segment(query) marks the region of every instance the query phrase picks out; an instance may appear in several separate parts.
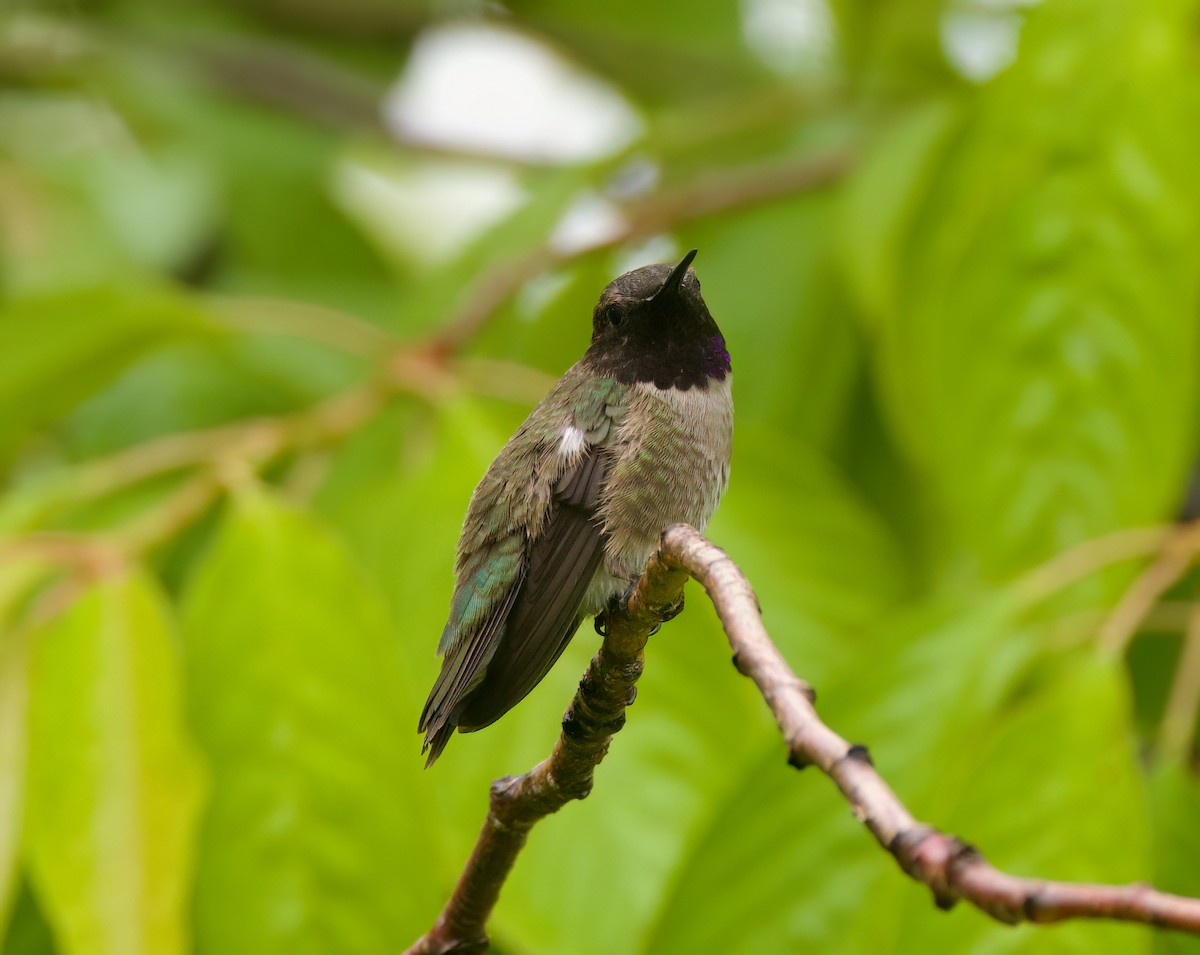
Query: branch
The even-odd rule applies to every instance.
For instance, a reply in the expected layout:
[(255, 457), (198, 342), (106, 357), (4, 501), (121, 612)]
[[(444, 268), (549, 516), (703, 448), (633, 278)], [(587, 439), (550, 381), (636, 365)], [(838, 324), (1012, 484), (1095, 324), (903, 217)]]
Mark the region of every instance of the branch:
[(487, 951), (486, 924), (503, 884), (534, 824), (572, 800), (585, 798), (592, 789), (594, 769), (606, 755), (611, 737), (625, 725), (625, 709), (636, 698), (636, 683), (642, 672), (644, 647), (652, 629), (679, 611), (687, 571), (667, 566), (656, 556), (640, 579), (622, 612), (609, 614), (603, 645), (592, 659), (563, 718), (561, 734), (550, 757), (519, 777), (503, 777), (493, 782), (490, 793), (490, 807), (478, 840), (454, 891), (431, 931), (407, 950), (404, 955), (473, 955)]
[(796, 676), (766, 633), (751, 586), (731, 559), (689, 526), (675, 524), (664, 533), (659, 549), (667, 566), (684, 570), (705, 587), (725, 628), (739, 672), (753, 680), (769, 706), (789, 748), (789, 762), (798, 768), (814, 765), (831, 778), (849, 802), (854, 813), (908, 875), (928, 886), (940, 908), (948, 908), (963, 899), (999, 921), (1049, 923), (1074, 917), (1142, 922), (1200, 934), (1200, 900), (1161, 893), (1145, 885), (1115, 886), (1056, 882), (1011, 876), (992, 867), (975, 848), (915, 820), (871, 764), (866, 747), (849, 744), (823, 723), (813, 706), (813, 690)]
[(907, 875), (929, 887), (938, 906), (946, 910), (962, 899), (1003, 923), (1049, 923), (1071, 918), (1106, 919), (1147, 923), (1200, 935), (1200, 900), (1167, 894), (1144, 885), (1113, 886), (1020, 878), (995, 869), (971, 846), (915, 819), (875, 769), (864, 746), (850, 744), (822, 722), (814, 707), (815, 693), (795, 674), (767, 634), (752, 587), (730, 558), (693, 528), (679, 523), (668, 528), (622, 613), (609, 614), (609, 634), (591, 662), (563, 722), (563, 732), (551, 756), (520, 777), (505, 777), (492, 784), (490, 812), (457, 886), (432, 930), (406, 951), (405, 955), (435, 955), (484, 952), (487, 946), (486, 921), (530, 829), (540, 819), (590, 792), (594, 768), (605, 755), (612, 734), (620, 729), (642, 667), (644, 646), (653, 625), (676, 612), (687, 576), (704, 586), (725, 629), (738, 671), (753, 680), (773, 714), (788, 747), (789, 763), (798, 769), (814, 765), (833, 780), (858, 818)]

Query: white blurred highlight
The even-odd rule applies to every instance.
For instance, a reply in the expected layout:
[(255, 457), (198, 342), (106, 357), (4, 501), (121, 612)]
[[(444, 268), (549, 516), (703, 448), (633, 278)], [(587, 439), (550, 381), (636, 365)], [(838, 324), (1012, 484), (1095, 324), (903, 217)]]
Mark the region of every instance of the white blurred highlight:
[(384, 123), (403, 140), (533, 162), (568, 163), (595, 160), (625, 148), (642, 130), (636, 113), (612, 86), (582, 71), (531, 37), (482, 23), (462, 23), (431, 29), (417, 41), (405, 70), (384, 103)]

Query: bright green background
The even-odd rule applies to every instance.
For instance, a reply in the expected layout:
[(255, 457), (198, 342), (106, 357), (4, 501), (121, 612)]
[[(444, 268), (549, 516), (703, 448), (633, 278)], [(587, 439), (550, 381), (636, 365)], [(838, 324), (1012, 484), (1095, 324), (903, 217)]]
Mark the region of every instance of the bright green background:
[[(418, 35), (458, 8), (403, 0), (235, 0), (206, 4), (8, 2), (0, 11), (0, 927), (4, 955), (382, 955), (399, 951), (432, 923), (482, 822), (489, 779), (524, 770), (546, 754), (595, 637), (588, 626), (540, 689), (496, 727), (455, 741), (434, 770), (423, 772), (415, 723), (435, 670), (458, 525), (474, 480), (546, 385), (584, 350), (595, 294), (621, 267), (699, 247), (696, 269), (734, 357), (737, 430), (732, 484), (710, 531), (753, 579), (771, 632), (841, 734), (869, 745), (879, 768), (918, 816), (978, 844), (995, 864), (1022, 875), (1154, 884), (1200, 895), (1200, 788), (1194, 739), (1163, 744), (1159, 728), (1193, 588), (1185, 580), (1118, 661), (1099, 653), (1097, 631), (1140, 565), (1135, 560), (1032, 591), (1027, 573), (1086, 541), (1175, 518), (1195, 459), (1200, 121), (1196, 4), (1171, 0), (1049, 0), (1038, 6), (851, 0), (794, 5), (827, 14), (833, 45), (787, 69), (769, 67), (740, 37), (749, 3), (511, 3), (491, 21), (544, 42), (627, 97), (645, 132), (621, 155), (567, 166), (461, 156), (388, 139), (377, 110)], [(1200, 952), (1184, 939), (1121, 925), (1003, 928), (965, 907), (945, 915), (870, 840), (825, 779), (792, 771), (763, 704), (733, 669), (712, 612), (693, 588), (685, 614), (652, 639), (640, 693), (589, 797), (537, 827), (494, 913), (495, 950), (506, 953), (889, 952)], [(435, 266), (385, 240), (378, 211), (346, 199), (348, 168), (399, 178), (470, 162), (506, 170), (527, 196), (514, 213)], [(563, 258), (544, 253), (551, 228), (581, 195), (610, 193), (629, 159), (658, 166), (657, 186), (626, 204), (662, 234)], [(515, 277), (479, 333), (456, 354), (397, 364), (388, 359), (445, 327), (506, 261)], [(1019, 35), (1016, 61), (986, 82), (964, 79), (947, 58), (947, 35), (971, 16)], [(845, 170), (817, 189), (791, 173), (842, 156)]]

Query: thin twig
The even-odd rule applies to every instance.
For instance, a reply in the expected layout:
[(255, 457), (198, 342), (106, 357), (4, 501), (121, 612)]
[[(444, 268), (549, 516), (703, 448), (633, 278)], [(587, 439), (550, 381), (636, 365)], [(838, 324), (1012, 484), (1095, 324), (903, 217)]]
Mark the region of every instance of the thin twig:
[(208, 299), (216, 318), (236, 330), (302, 338), (338, 349), (350, 354), (375, 359), (402, 348), (404, 343), (383, 328), (347, 312), (307, 302), (267, 297), (210, 295)]
[(1123, 654), (1142, 621), (1161, 597), (1183, 574), (1194, 560), (1200, 547), (1200, 521), (1173, 528), (1170, 536), (1163, 542), (1155, 560), (1129, 587), (1101, 629), (1099, 636), (1099, 645), (1102, 653), (1115, 658)]
[(486, 921), (531, 827), (542, 817), (590, 791), (594, 769), (623, 720), (623, 710), (640, 670), (645, 639), (664, 609), (675, 603), (687, 575), (703, 584), (725, 629), (739, 672), (753, 680), (773, 714), (788, 748), (789, 762), (796, 767), (815, 766), (832, 779), (860, 821), (909, 876), (929, 887), (938, 906), (946, 909), (962, 899), (1001, 922), (1047, 923), (1072, 918), (1107, 919), (1147, 923), (1200, 935), (1200, 900), (1165, 894), (1144, 885), (1115, 886), (1057, 882), (1013, 876), (995, 869), (972, 846), (917, 821), (876, 771), (864, 746), (852, 745), (823, 723), (815, 710), (813, 690), (794, 673), (765, 630), (753, 588), (731, 559), (692, 527), (675, 524), (666, 530), (624, 613), (611, 615), (609, 636), (583, 678), (552, 756), (519, 778), (506, 777), (493, 784), (489, 814), (455, 890), (431, 932), (408, 949), (405, 955), (484, 952), (487, 946)]
[(1160, 525), (1141, 528), (1124, 529), (1084, 542), (1054, 557), (1025, 575), (1017, 584), (1017, 591), (1029, 602), (1038, 602), (1097, 572), (1117, 563), (1157, 554), (1175, 531), (1175, 525)]
[(1185, 634), (1183, 649), (1179, 657), (1158, 735), (1157, 743), (1160, 756), (1166, 761), (1187, 755), (1193, 741), (1200, 704), (1200, 603), (1192, 605)]

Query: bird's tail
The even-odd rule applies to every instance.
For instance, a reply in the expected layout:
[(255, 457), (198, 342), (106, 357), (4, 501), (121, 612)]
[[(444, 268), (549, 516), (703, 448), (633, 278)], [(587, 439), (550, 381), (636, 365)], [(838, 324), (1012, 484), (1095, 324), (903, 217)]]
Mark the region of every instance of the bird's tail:
[(425, 738), (422, 748), (423, 753), (428, 751), (425, 767), (430, 768), (440, 756), (457, 727), (452, 723), (445, 721), (436, 726), (430, 728)]

